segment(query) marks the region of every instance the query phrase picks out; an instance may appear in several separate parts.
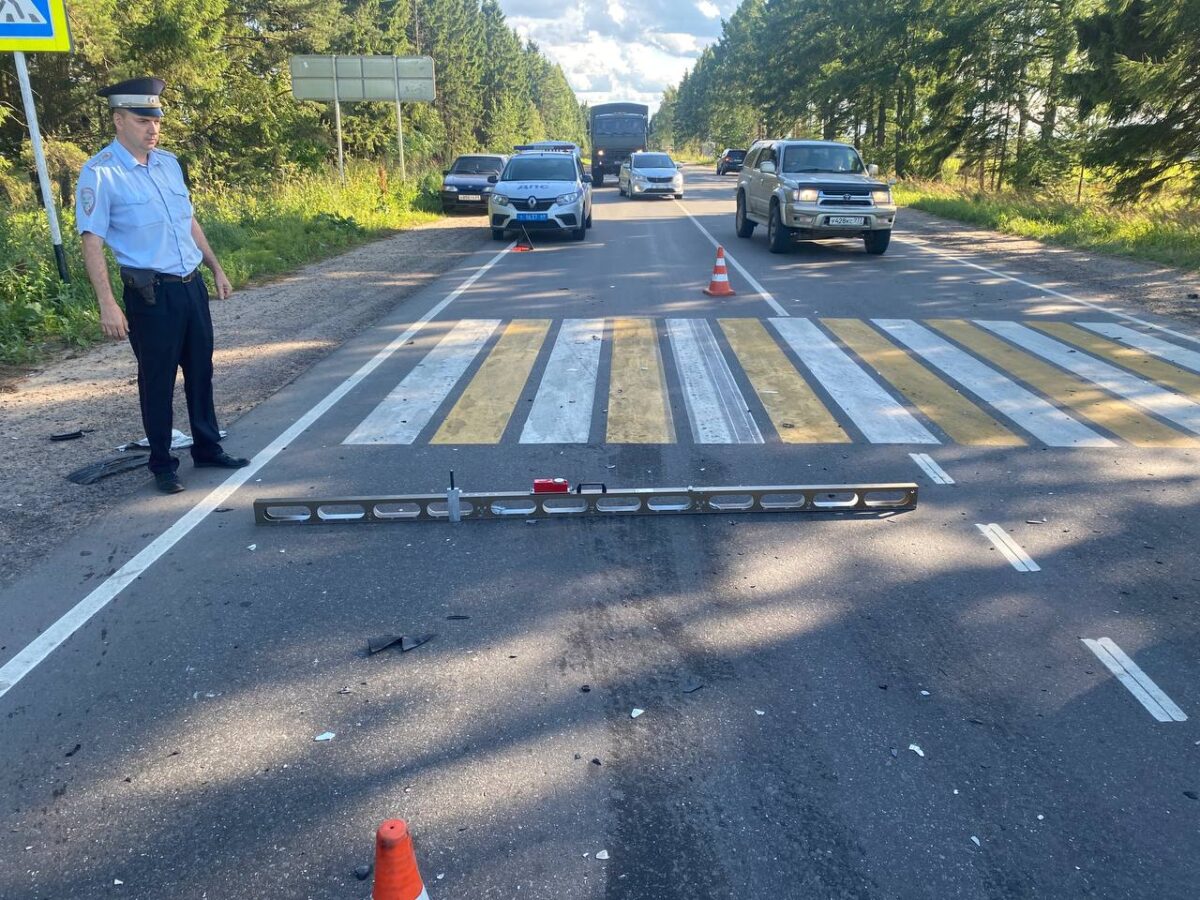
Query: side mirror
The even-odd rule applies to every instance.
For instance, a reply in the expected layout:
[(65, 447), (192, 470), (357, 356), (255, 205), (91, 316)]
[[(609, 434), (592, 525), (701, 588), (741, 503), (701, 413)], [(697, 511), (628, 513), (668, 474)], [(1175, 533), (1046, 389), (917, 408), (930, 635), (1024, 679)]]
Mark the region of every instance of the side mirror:
[(879, 170), (878, 165), (874, 164), (869, 164), (867, 168), (868, 174), (873, 177), (878, 176)]
[(588, 184), (593, 184), (593, 178), (591, 174), (585, 174), (583, 177), (583, 183)]
[(679, 170), (683, 168), (683, 163), (676, 163), (675, 166), (676, 169)]
[(494, 184), (498, 183), (499, 179), (499, 175), (490, 175), (488, 178), (488, 184)]
[(443, 174), (444, 176), (448, 176), (450, 173), (450, 171), (448, 170), (443, 170)]
[(776, 167), (774, 161), (765, 161), (759, 165), (760, 171), (765, 174), (774, 174), (776, 171)]

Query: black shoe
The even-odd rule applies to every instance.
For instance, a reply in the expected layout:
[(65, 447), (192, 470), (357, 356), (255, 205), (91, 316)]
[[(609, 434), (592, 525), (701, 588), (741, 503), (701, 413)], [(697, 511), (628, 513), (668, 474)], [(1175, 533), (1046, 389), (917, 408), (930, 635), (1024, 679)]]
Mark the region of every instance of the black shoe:
[(176, 473), (172, 471), (154, 473), (155, 483), (158, 490), (163, 493), (168, 494), (183, 492), (186, 488), (180, 481)]
[(240, 468), (249, 465), (249, 460), (245, 458), (234, 457), (223, 451), (217, 455), (209, 459), (194, 459), (194, 466), (198, 468), (209, 467), (232, 469)]

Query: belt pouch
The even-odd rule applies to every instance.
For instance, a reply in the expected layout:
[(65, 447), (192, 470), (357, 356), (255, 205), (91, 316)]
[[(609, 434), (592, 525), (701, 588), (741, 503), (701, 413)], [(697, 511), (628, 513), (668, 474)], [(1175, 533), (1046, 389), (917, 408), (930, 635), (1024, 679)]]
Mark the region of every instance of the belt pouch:
[(122, 282), (127, 288), (131, 288), (139, 294), (147, 306), (152, 306), (156, 304), (155, 291), (156, 272), (152, 270), (128, 267), (121, 267), (120, 272)]

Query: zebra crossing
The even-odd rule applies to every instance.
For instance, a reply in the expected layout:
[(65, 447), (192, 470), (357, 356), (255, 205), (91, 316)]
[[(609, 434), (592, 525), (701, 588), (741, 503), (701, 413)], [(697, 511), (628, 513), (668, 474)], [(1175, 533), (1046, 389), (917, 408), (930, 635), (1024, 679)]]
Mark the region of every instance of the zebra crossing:
[(348, 445), (629, 444), (891, 444), (1110, 448), (1123, 444), (1147, 447), (1200, 447), (1200, 350), (1110, 322), (801, 318), (622, 318), (602, 319), (475, 319), (458, 321), (343, 440)]

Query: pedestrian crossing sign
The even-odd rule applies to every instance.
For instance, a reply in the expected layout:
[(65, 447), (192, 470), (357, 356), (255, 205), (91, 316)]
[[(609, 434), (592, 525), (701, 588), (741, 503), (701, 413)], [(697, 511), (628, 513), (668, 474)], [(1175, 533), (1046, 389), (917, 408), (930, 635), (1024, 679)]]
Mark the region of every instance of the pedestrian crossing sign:
[(0, 0), (0, 51), (57, 52), (69, 52), (71, 48), (70, 33), (64, 0)]

